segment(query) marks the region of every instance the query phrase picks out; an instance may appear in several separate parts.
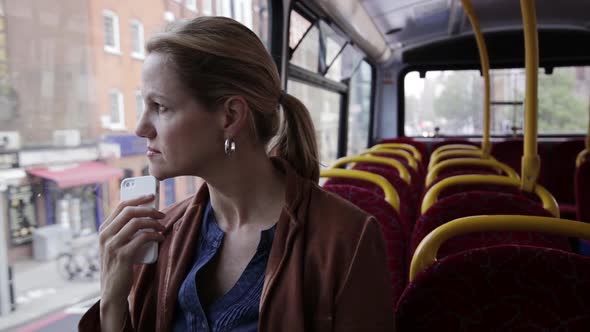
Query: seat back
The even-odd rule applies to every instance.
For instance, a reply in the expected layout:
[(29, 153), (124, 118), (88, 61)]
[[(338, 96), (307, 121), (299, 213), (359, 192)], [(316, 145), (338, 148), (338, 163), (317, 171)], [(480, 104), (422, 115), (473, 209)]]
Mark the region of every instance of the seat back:
[(473, 250), (447, 257), (435, 263), (423, 272), (407, 287), (398, 304), (396, 318), (397, 332), (414, 331), (477, 331), (481, 332), (494, 331), (587, 331), (590, 324), (590, 275), (590, 258), (575, 254), (553, 249), (508, 245)]
[(590, 223), (590, 153), (586, 153), (581, 161), (580, 165), (576, 168), (575, 189), (576, 198), (577, 216), (577, 220)]
[[(519, 174), (521, 173), (523, 152), (523, 140), (519, 138), (517, 139), (511, 139), (499, 142), (493, 144), (491, 153), (495, 159), (509, 166)], [(550, 185), (549, 181), (551, 178), (551, 159), (552, 159), (549, 147), (543, 144), (538, 144), (538, 152), (541, 159), (541, 167), (538, 179), (538, 183), (550, 189)]]
[[(400, 198), (400, 211), (398, 221), (402, 227), (404, 238), (408, 243), (412, 228), (415, 221), (416, 209), (411, 210), (412, 198), (410, 194), (411, 188), (404, 181), (399, 178), (396, 171), (390, 168), (364, 164), (358, 164), (353, 168), (356, 170), (365, 171), (383, 176), (396, 190)], [(370, 182), (356, 179), (340, 178), (329, 178), (325, 183), (323, 187), (339, 185), (354, 186), (371, 192), (381, 197), (385, 196), (382, 188), (375, 184)], [(408, 218), (414, 217), (413, 221)]]
[(402, 143), (409, 144), (413, 146), (417, 149), (418, 149), (421, 154), (423, 158), (423, 161), (426, 161), (427, 157), (427, 145), (424, 143), (413, 139), (408, 137), (398, 137), (396, 138), (384, 139), (379, 142), (379, 144), (388, 143)]
[(447, 138), (441, 141), (433, 142), (431, 148), (430, 152), (432, 153), (434, 151), (438, 148), (445, 145), (454, 144), (459, 144), (472, 145), (478, 147), (482, 144), (480, 144), (470, 141), (466, 139), (458, 138)]
[[(449, 196), (438, 201), (427, 210), (418, 220), (415, 224), (410, 244), (410, 254), (414, 252), (419, 243), (432, 231), (438, 227), (458, 218), (479, 215), (500, 215), (505, 214), (539, 216), (550, 216), (552, 215), (539, 204), (521, 195), (505, 193), (482, 191), (470, 191)], [(571, 247), (567, 238), (559, 236), (533, 232), (480, 232), (455, 237), (445, 242), (439, 251), (440, 258), (459, 252), (471, 249), (504, 244), (510, 244), (531, 245), (571, 251)]]
[(411, 185), (414, 191), (418, 192), (421, 194), (423, 190), (423, 185), (425, 173), (424, 169), (418, 167), (418, 170), (414, 170), (409, 164), (406, 159), (400, 156), (384, 153), (380, 153), (371, 153), (371, 155), (382, 157), (389, 158), (397, 160), (403, 164), (409, 172), (411, 177)]
[(353, 169), (370, 172), (372, 173), (381, 175), (389, 181), (397, 191), (400, 198), (400, 216), (404, 222), (408, 225), (407, 228), (410, 232), (417, 218), (418, 202), (421, 194), (415, 191), (414, 187), (404, 181), (400, 178), (395, 170), (385, 166), (371, 164), (359, 163), (354, 166)]
[[(456, 194), (472, 191), (485, 191), (517, 194), (520, 192), (519, 188), (507, 186), (490, 184), (467, 184), (463, 185), (458, 185), (449, 187), (441, 191), (439, 198), (447, 197)], [(494, 171), (486, 170), (480, 170), (472, 169), (470, 170), (465, 170), (461, 171), (449, 172), (442, 176), (439, 176), (425, 191), (431, 188), (438, 183), (448, 178), (463, 175), (498, 175)]]
[(552, 175), (548, 181), (548, 188), (560, 205), (564, 204), (575, 205), (575, 192), (574, 185), (576, 169), (576, 159), (578, 155), (584, 148), (584, 140), (579, 139), (575, 140), (570, 140), (559, 144), (553, 147), (550, 154), (551, 158), (548, 158), (548, 167), (547, 171)]
[(399, 217), (393, 208), (378, 195), (368, 190), (354, 186), (342, 184), (325, 184), (323, 188), (347, 200), (376, 218), (379, 223), (385, 242), (388, 258), (388, 265), (391, 272), (391, 276), (394, 304), (398, 300), (406, 284), (407, 276), (407, 263), (406, 258), (407, 250), (406, 241), (404, 237), (404, 232), (399, 220)]

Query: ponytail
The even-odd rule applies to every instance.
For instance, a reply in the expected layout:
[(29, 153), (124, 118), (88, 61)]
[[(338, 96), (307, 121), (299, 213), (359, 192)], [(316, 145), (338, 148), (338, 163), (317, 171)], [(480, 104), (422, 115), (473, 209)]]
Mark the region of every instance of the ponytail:
[(317, 183), (319, 180), (319, 165), (318, 150), (313, 123), (309, 112), (303, 103), (295, 97), (283, 91), (280, 99), (280, 103), (283, 108), (282, 127), (273, 150), (277, 156), (286, 160), (297, 172), (301, 176)]
[[(168, 27), (166, 31), (151, 38), (146, 47), (148, 53), (157, 52), (164, 53), (176, 70), (183, 85), (204, 105), (211, 106), (232, 96), (240, 95), (246, 99), (252, 114), (256, 137), (265, 148), (272, 142), (271, 154), (284, 159), (293, 167), (300, 176), (318, 183), (319, 177), (319, 166), (318, 151), (313, 124), (308, 109), (296, 98), (281, 91), (281, 81), (276, 65), (260, 39), (249, 29), (242, 24), (230, 18), (202, 16), (189, 21), (176, 22)], [(277, 103), (284, 109), (282, 118)]]

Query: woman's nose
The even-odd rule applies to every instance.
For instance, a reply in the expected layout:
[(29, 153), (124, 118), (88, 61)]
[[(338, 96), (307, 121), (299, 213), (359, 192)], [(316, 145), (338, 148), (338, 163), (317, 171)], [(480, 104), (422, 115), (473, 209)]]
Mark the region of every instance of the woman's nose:
[(138, 122), (135, 132), (137, 136), (148, 138), (152, 138), (156, 136), (156, 132), (155, 128), (149, 119), (146, 113), (148, 112), (143, 112)]

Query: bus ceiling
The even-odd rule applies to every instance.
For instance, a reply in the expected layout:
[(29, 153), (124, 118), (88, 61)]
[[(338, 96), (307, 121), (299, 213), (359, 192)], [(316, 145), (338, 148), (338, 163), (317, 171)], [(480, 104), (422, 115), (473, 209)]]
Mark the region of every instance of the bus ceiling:
[(356, 0), (315, 0), (314, 2), (345, 32), (349, 35), (354, 43), (367, 54), (368, 57), (379, 63), (385, 63), (392, 59), (392, 52), (383, 35), (375, 24), (362, 5), (360, 1)]
[[(448, 67), (475, 68), (480, 67), (479, 56), (471, 27), (459, 0), (406, 0), (402, 1), (382, 0), (313, 0), (317, 5), (337, 24), (347, 33), (351, 35), (354, 42), (371, 58), (380, 63), (391, 61), (395, 55), (396, 60), (412, 65), (434, 67), (444, 66)], [(590, 19), (588, 15), (588, 2), (577, 0), (560, 0), (557, 6), (554, 1), (538, 1), (537, 8), (539, 33), (540, 61), (541, 67), (590, 65)], [(492, 1), (472, 0), (479, 21), (486, 38), (492, 68), (524, 67), (524, 44), (521, 13), (518, 0), (496, 0)]]

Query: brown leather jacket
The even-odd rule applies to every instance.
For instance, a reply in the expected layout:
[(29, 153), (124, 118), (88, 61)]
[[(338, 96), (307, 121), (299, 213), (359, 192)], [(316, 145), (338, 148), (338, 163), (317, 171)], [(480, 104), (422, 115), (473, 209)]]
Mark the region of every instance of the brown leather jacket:
[[(394, 331), (394, 315), (389, 274), (386, 264), (386, 252), (378, 224), (372, 217), (341, 198), (324, 191), (311, 181), (301, 178), (286, 162), (274, 160), (275, 166), (287, 174), (286, 204), (278, 222), (267, 267), (260, 305), (259, 328), (260, 332), (339, 331)], [(166, 239), (161, 243), (157, 263), (149, 265), (137, 265), (134, 284), (129, 297), (129, 310), (123, 331), (171, 331), (178, 289), (190, 269), (205, 202), (208, 198), (208, 190), (204, 185), (197, 195), (176, 204), (165, 210), (166, 218), (162, 221), (166, 227)], [(100, 331), (100, 305), (98, 301), (82, 318), (79, 324), (79, 331)]]

